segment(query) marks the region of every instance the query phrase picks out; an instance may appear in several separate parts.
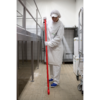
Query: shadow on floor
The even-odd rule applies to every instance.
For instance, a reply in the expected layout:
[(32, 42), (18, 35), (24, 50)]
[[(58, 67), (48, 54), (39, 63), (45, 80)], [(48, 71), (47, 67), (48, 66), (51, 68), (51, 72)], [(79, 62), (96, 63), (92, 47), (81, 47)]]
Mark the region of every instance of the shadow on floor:
[(73, 62), (63, 62), (63, 64), (73, 64)]

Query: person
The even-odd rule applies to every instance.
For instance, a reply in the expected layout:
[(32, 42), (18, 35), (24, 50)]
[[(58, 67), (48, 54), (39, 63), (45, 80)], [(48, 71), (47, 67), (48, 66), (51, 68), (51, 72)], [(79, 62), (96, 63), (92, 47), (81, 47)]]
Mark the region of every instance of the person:
[(53, 84), (52, 82), (51, 87), (55, 87), (59, 84), (60, 76), (61, 67), (63, 55), (63, 45), (62, 41), (64, 34), (64, 25), (62, 23), (59, 18), (61, 18), (61, 16), (58, 10), (53, 10), (50, 14), (51, 18), (52, 19), (48, 21), (47, 24), (47, 41), (45, 41), (45, 46), (48, 46), (48, 62), (50, 66), (50, 73), (51, 79), (49, 79), (49, 81), (53, 81)]

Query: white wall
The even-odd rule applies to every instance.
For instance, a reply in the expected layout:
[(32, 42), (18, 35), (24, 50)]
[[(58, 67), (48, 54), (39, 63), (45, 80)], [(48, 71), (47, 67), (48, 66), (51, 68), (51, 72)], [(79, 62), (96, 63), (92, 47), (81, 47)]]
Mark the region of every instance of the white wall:
[(83, 0), (76, 0), (76, 16), (75, 14), (76, 20), (76, 26), (78, 26), (78, 15), (79, 11), (83, 6)]
[(71, 27), (75, 26), (75, 21), (76, 23), (75, 18), (75, 9), (76, 5), (75, 4), (75, 0), (36, 0), (36, 2), (40, 11), (40, 12), (43, 18), (44, 17), (46, 16), (49, 20), (50, 18), (50, 12), (55, 9), (56, 9), (60, 12), (62, 16), (60, 20), (62, 21), (65, 27)]
[(41, 14), (44, 18), (46, 16), (49, 20), (50, 18), (50, 12), (54, 9), (56, 9), (60, 11), (61, 15), (62, 15), (61, 20), (65, 26), (66, 27), (72, 27), (76, 25), (77, 27), (78, 25), (78, 13), (81, 7), (83, 7), (83, 0), (36, 0), (36, 2), (40, 11)]

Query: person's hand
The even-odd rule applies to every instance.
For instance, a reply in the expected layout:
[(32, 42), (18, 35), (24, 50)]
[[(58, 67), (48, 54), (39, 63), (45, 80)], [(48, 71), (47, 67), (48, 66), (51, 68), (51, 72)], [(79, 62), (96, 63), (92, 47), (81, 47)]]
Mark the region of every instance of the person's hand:
[(47, 40), (46, 42), (45, 40), (45, 46), (49, 45), (48, 44)]
[(43, 20), (48, 18), (44, 17), (43, 16)]
[(43, 18), (43, 22), (44, 24), (44, 20), (48, 18), (44, 17)]

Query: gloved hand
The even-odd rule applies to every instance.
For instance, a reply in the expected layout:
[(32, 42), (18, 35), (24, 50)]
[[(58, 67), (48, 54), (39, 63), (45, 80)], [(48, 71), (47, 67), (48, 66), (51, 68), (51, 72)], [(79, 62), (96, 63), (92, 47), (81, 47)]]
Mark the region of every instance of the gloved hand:
[(45, 17), (43, 17), (43, 23), (42, 28), (45, 32), (44, 20), (44, 19), (48, 19)]
[(44, 17), (43, 16), (43, 20), (48, 18)]
[(43, 22), (44, 24), (44, 19), (48, 19), (45, 17), (43, 17)]
[(45, 46), (49, 45), (48, 44), (47, 40), (46, 42), (45, 40)]

